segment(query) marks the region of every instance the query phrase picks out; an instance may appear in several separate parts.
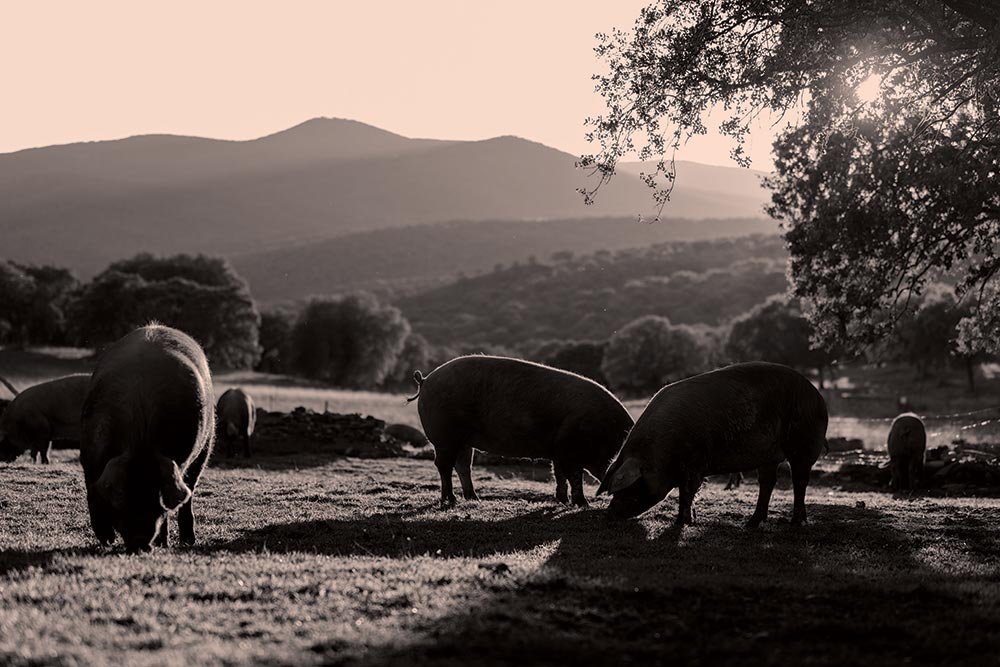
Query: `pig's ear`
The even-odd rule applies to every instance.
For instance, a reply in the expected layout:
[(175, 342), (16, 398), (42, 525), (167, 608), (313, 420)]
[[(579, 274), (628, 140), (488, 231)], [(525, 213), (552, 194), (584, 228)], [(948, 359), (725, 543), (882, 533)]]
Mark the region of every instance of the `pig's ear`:
[(125, 491), (126, 471), (129, 459), (124, 453), (109, 460), (95, 485), (97, 492), (109, 502), (114, 509), (122, 509), (126, 503)]
[(620, 464), (616, 464), (608, 473), (597, 491), (597, 495), (604, 493), (613, 494), (631, 485), (640, 479), (642, 475), (641, 466), (640, 462), (635, 458), (630, 457), (623, 460)]
[(188, 500), (191, 496), (191, 491), (184, 482), (179, 468), (173, 460), (163, 456), (159, 456), (158, 461), (160, 480), (161, 503), (166, 510), (174, 510)]

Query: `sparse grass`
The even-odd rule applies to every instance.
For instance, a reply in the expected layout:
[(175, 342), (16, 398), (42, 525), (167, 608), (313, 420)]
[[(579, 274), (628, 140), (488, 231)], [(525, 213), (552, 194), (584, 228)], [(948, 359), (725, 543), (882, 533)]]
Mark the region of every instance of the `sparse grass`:
[(676, 502), (670, 499), (639, 521), (608, 523), (599, 498), (590, 511), (565, 508), (550, 501), (551, 484), (477, 468), (474, 473), (483, 501), (437, 510), (437, 473), (428, 461), (343, 459), (257, 468), (212, 465), (195, 495), (200, 545), (136, 556), (98, 550), (87, 522), (80, 467), (73, 452), (57, 452), (58, 462), (47, 467), (20, 462), (0, 468), (0, 663), (17, 665), (364, 664), (758, 664), (994, 664), (1000, 644), (999, 499), (897, 499), (878, 493), (850, 494), (819, 485), (809, 491), (810, 526), (794, 531), (784, 520), (790, 509), (790, 492), (778, 490), (772, 503), (774, 521), (754, 533), (740, 527), (752, 510), (756, 489), (752, 483), (734, 494), (710, 484), (699, 497), (699, 525), (679, 531), (671, 526)]

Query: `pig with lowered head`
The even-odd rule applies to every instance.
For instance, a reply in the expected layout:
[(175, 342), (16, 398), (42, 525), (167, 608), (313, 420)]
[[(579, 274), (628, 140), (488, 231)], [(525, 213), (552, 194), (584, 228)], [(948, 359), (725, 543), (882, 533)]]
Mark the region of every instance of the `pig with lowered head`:
[(16, 395), (0, 416), (0, 461), (10, 462), (29, 449), (33, 461), (39, 456), (41, 463), (48, 464), (52, 439), (59, 439), (80, 441), (81, 413), (90, 378), (90, 374), (76, 374), (34, 385), (18, 393), (9, 383), (3, 381)]
[(441, 476), (441, 503), (443, 507), (455, 505), (451, 472), (457, 469), (465, 499), (478, 499), (470, 476), (474, 448), (504, 456), (552, 459), (556, 482), (556, 500), (567, 503), (567, 480), (571, 489), (573, 504), (587, 507), (582, 481), (584, 469), (600, 480), (633, 424), (633, 420), (621, 402), (599, 384), (576, 374), (518, 359), (480, 355), (458, 357), (442, 365), (425, 377), (415, 371), (418, 393), (409, 400), (418, 400), (418, 411), (424, 432), (435, 448), (435, 464)]
[(100, 543), (111, 544), (119, 533), (128, 552), (149, 551), (153, 545), (168, 546), (168, 513), (177, 509), (180, 541), (189, 545), (195, 542), (192, 493), (214, 445), (215, 406), (209, 366), (202, 349), (192, 338), (177, 330), (156, 323), (133, 331), (105, 350), (97, 362), (83, 407), (81, 453), (92, 525)]
[(772, 363), (754, 362), (737, 364), (682, 380), (664, 387), (649, 402), (628, 437), (616, 461), (611, 465), (598, 492), (613, 494), (608, 512), (619, 518), (635, 517), (657, 504), (674, 488), (680, 488), (678, 526), (694, 522), (693, 500), (706, 475), (726, 474), (754, 468), (758, 469), (759, 493), (756, 509), (747, 525), (752, 528), (765, 521), (780, 462), (789, 461), (794, 489), (793, 526), (806, 521), (804, 500), (811, 468), (825, 448), (828, 416), (824, 398), (808, 379), (791, 368)]
[(888, 437), (887, 447), (890, 458), (890, 468), (891, 474), (890, 489), (912, 491), (920, 480), (923, 469), (927, 438), (924, 424), (918, 415), (908, 412), (899, 415), (893, 420)]
[(252, 398), (241, 389), (237, 388), (231, 388), (224, 392), (218, 400), (216, 408), (217, 429), (216, 446), (221, 446), (226, 456), (231, 457), (235, 455), (237, 444), (242, 444), (243, 453), (245, 458), (250, 458), (251, 454), (250, 445), (250, 440), (255, 427), (256, 415), (256, 409)]

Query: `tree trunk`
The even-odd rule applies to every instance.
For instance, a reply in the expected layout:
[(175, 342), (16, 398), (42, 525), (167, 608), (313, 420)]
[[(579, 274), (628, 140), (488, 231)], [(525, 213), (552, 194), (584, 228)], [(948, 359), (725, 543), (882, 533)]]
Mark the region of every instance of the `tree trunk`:
[(969, 389), (971, 393), (976, 393), (975, 376), (975, 364), (972, 357), (965, 357), (965, 365)]

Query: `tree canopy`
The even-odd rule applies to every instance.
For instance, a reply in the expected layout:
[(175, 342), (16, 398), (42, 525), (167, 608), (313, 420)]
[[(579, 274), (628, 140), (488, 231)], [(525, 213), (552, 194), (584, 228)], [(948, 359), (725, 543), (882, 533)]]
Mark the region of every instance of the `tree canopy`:
[(202, 345), (210, 362), (214, 365), (229, 368), (252, 368), (260, 357), (259, 336), (260, 317), (247, 285), (222, 258), (182, 255), (160, 258), (144, 254), (112, 265), (86, 285), (71, 306), (71, 325), (79, 344), (98, 346), (113, 342), (133, 329), (154, 320), (185, 331)]
[(706, 352), (693, 332), (683, 325), (674, 326), (666, 317), (648, 315), (637, 319), (624, 326), (610, 338), (603, 356), (602, 371), (614, 391), (632, 395), (651, 395), (665, 385), (705, 370)]
[(0, 302), (3, 306), (0, 316), (0, 344), (12, 343), (19, 344), (60, 344), (65, 342), (66, 328), (65, 312), (74, 292), (79, 286), (77, 279), (68, 270), (50, 266), (39, 266), (8, 261), (0, 261)]
[(822, 384), (822, 369), (830, 363), (830, 357), (822, 351), (811, 347), (811, 326), (801, 313), (798, 305), (783, 298), (772, 298), (754, 308), (743, 316), (733, 321), (726, 345), (726, 355), (734, 361), (753, 361), (758, 360), (784, 364), (799, 369), (815, 369), (820, 371), (820, 380)]
[(804, 299), (819, 339), (829, 345), (844, 343), (856, 349), (877, 340), (915, 308), (928, 283), (951, 278), (959, 298), (970, 302), (972, 312), (959, 324), (959, 345), (971, 352), (1000, 348), (1000, 258), (996, 241), (1000, 216), (1000, 139), (1000, 14), (989, 0), (747, 0), (659, 0), (642, 11), (632, 31), (601, 35), (597, 52), (608, 68), (595, 79), (608, 111), (589, 121), (598, 150), (580, 161), (598, 173), (598, 186), (584, 193), (589, 199), (614, 173), (616, 163), (629, 152), (658, 162), (646, 177), (661, 204), (667, 201), (675, 173), (673, 157), (688, 137), (705, 132), (707, 112), (723, 107), (728, 113), (719, 130), (733, 139), (733, 159), (748, 163), (743, 147), (753, 122), (765, 113), (793, 121), (776, 142), (776, 172), (769, 184), (774, 192), (770, 213), (783, 222), (792, 256), (793, 292)]
[(375, 388), (385, 380), (392, 370), (410, 332), (409, 324), (397, 308), (381, 303), (370, 293), (359, 292), (350, 294), (312, 299), (299, 315), (292, 331), (293, 368), (304, 376), (324, 381), (338, 386), (352, 388)]

